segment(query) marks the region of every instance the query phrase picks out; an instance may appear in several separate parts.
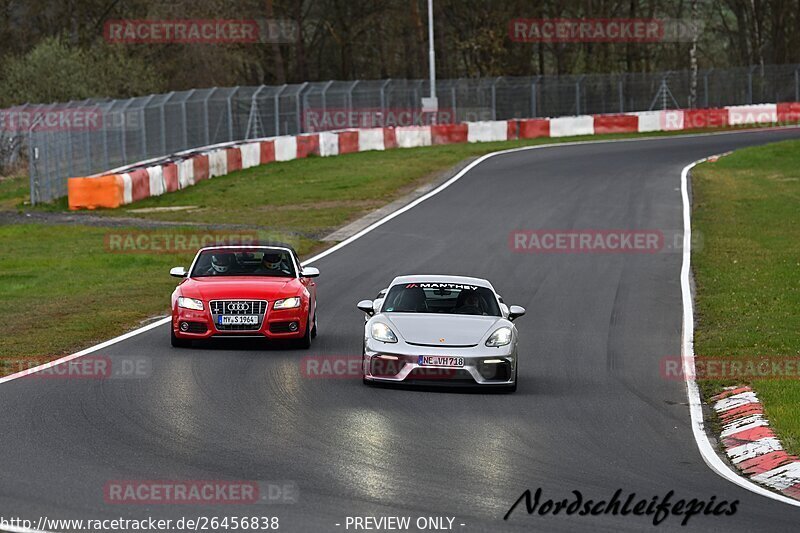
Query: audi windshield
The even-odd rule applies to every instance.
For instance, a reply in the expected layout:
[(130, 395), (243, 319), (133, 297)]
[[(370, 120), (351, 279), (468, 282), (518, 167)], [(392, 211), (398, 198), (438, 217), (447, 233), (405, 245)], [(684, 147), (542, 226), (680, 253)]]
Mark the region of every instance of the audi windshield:
[(250, 276), (284, 277), (291, 278), (297, 276), (291, 252), (280, 249), (257, 249), (253, 250), (213, 249), (200, 252), (191, 273), (191, 277), (217, 277)]

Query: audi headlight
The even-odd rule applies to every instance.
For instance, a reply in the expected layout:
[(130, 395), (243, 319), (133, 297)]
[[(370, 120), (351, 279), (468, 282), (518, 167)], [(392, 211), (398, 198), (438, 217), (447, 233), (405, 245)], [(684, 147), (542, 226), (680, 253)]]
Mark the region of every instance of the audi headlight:
[(485, 345), (489, 347), (498, 347), (508, 345), (511, 341), (512, 335), (511, 328), (507, 327), (501, 327), (492, 333), (492, 334), (486, 341)]
[(389, 343), (394, 343), (398, 342), (397, 338), (391, 329), (386, 324), (379, 322), (374, 322), (371, 327), (371, 335), (373, 339), (384, 342)]
[(185, 297), (179, 297), (177, 301), (178, 307), (194, 310), (202, 311), (204, 308), (203, 303), (201, 300)]
[(287, 299), (276, 300), (273, 305), (273, 309), (288, 309), (300, 307), (301, 299), (298, 297), (285, 298)]

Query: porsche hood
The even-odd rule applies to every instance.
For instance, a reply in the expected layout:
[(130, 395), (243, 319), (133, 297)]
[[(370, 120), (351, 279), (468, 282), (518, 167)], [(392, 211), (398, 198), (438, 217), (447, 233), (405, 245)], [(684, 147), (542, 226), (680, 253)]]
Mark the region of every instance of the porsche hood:
[(390, 327), (407, 342), (412, 344), (444, 347), (449, 346), (459, 346), (464, 347), (477, 345), (486, 336), (499, 326), (498, 322), (503, 321), (503, 318), (491, 316), (419, 314), (413, 313), (391, 313), (381, 315)]

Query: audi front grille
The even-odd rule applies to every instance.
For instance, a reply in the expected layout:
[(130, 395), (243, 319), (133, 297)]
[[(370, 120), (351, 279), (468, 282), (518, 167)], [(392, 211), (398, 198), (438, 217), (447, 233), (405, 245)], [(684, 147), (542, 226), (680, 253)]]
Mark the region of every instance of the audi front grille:
[[(268, 302), (264, 300), (216, 300), (210, 302), (211, 311), (212, 317), (215, 327), (218, 331), (253, 331), (261, 328), (267, 310)], [(230, 324), (224, 325), (219, 323), (219, 316), (247, 315), (258, 315), (258, 324)]]

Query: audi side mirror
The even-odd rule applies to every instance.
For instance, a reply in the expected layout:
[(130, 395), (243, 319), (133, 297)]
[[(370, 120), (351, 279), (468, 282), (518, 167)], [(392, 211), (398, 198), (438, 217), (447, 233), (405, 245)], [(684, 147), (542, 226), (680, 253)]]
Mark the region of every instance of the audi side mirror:
[(314, 267), (309, 266), (307, 267), (302, 268), (301, 272), (301, 276), (309, 278), (318, 277), (320, 273), (318, 269)]
[(170, 275), (174, 277), (182, 278), (186, 277), (187, 272), (186, 271), (184, 267), (175, 267), (170, 270)]

